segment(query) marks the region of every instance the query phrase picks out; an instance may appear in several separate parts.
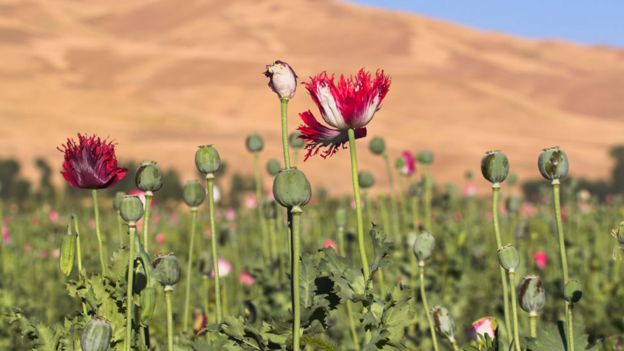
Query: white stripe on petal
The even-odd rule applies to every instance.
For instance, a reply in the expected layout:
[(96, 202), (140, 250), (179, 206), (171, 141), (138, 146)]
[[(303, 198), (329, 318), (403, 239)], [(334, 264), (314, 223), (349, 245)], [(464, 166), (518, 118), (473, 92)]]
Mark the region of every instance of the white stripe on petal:
[(341, 113), (331, 92), (330, 88), (324, 84), (320, 84), (317, 88), (317, 96), (320, 103), (322, 107), (322, 116), (326, 123), (332, 126), (341, 130), (347, 129), (347, 126)]

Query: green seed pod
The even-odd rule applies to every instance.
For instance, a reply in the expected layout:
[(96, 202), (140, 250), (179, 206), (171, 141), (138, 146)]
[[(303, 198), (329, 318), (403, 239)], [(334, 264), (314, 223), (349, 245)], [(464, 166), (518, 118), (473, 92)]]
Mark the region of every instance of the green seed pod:
[(506, 210), (510, 213), (518, 213), (522, 205), (522, 200), (521, 198), (517, 196), (512, 195), (507, 198), (507, 199), (505, 203)]
[(67, 229), (67, 234), (63, 237), (60, 250), (60, 270), (65, 276), (69, 276), (73, 270), (76, 247), (76, 235), (72, 232), (71, 228), (71, 224), (68, 224)]
[(419, 261), (419, 265), (424, 266), (424, 262), (431, 256), (435, 247), (435, 239), (429, 232), (423, 231), (415, 239), (413, 247), (413, 251)]
[(379, 137), (373, 137), (369, 143), (369, 149), (373, 154), (377, 155), (381, 155), (385, 152), (386, 144), (385, 146), (385, 141), (383, 138)]
[(516, 248), (513, 245), (509, 244), (504, 246), (497, 250), (497, 254), (500, 265), (508, 272), (515, 272), (519, 264), (519, 254)]
[(542, 311), (545, 305), (546, 296), (543, 284), (540, 278), (535, 275), (530, 275), (523, 278), (518, 287), (518, 296), (520, 307), (525, 311), (532, 315), (536, 315)]
[(179, 281), (181, 277), (181, 270), (178, 259), (172, 254), (167, 254), (156, 257), (152, 264), (153, 268), (153, 275), (156, 280), (164, 287), (176, 285)]
[(116, 192), (113, 201), (113, 208), (115, 211), (119, 211), (122, 198), (126, 195), (124, 192)]
[(129, 223), (138, 221), (143, 215), (143, 205), (141, 201), (137, 196), (125, 195), (122, 199), (120, 206), (120, 214), (123, 220)]
[(277, 204), (275, 201), (271, 200), (272, 201), (266, 201), (263, 205), (263, 212), (266, 219), (273, 219), (277, 218)]
[(199, 273), (205, 277), (209, 277), (211, 273), (212, 267), (212, 263), (210, 255), (206, 252), (203, 252), (198, 258), (197, 262), (197, 266)]
[(81, 347), (83, 351), (105, 351), (109, 350), (112, 337), (112, 328), (109, 322), (99, 317), (95, 317), (86, 324), (81, 335), (80, 341)]
[(275, 159), (271, 159), (267, 162), (266, 167), (266, 169), (268, 173), (272, 176), (276, 176), (279, 172), (281, 169), (281, 165), (279, 160)]
[(264, 145), (262, 137), (258, 134), (250, 134), (246, 139), (246, 147), (249, 152), (254, 153), (262, 151)]
[(558, 147), (552, 147), (543, 150), (538, 159), (538, 167), (541, 174), (545, 179), (553, 181), (558, 180), (567, 176), (569, 167), (568, 159), (566, 153)]
[(342, 227), (346, 226), (347, 220), (347, 211), (344, 207), (340, 207), (336, 209), (336, 222), (337, 226)]
[(142, 162), (136, 172), (135, 181), (137, 188), (144, 191), (148, 191), (155, 192), (161, 189), (164, 183), (164, 176), (162, 171), (156, 163), (152, 161), (145, 161), (147, 162)]
[(200, 206), (203, 202), (206, 196), (206, 192), (204, 188), (199, 181), (193, 180), (186, 183), (183, 190), (183, 197), (184, 201), (188, 206), (192, 208)]
[(416, 158), (419, 163), (424, 164), (432, 164), (434, 159), (433, 151), (425, 150), (417, 153)]
[(221, 167), (221, 162), (219, 154), (217, 150), (211, 145), (202, 145), (197, 149), (195, 156), (195, 163), (197, 168), (199, 172), (205, 175), (212, 174), (216, 173)]
[(481, 169), (483, 177), (490, 182), (494, 184), (498, 184), (502, 182), (507, 178), (509, 171), (509, 163), (506, 155), (499, 151), (488, 151), (482, 159), (481, 162)]
[(150, 321), (154, 314), (156, 304), (157, 292), (155, 288), (150, 285), (141, 291), (140, 298), (140, 307), (141, 305), (140, 319), (145, 322)]
[(368, 171), (360, 171), (358, 174), (358, 180), (359, 184), (363, 189), (367, 189), (373, 186), (375, 182), (375, 179), (372, 173)]
[(570, 303), (576, 303), (581, 300), (583, 293), (583, 289), (582, 285), (580, 281), (576, 279), (570, 279), (564, 288), (564, 299)]
[(454, 334), (455, 324), (448, 310), (444, 307), (438, 305), (433, 308), (431, 312), (434, 324), (437, 331), (444, 336), (450, 340), (454, 340)]
[(516, 173), (512, 173), (508, 175), (507, 182), (509, 186), (514, 186), (517, 182), (518, 181), (518, 177)]
[(285, 207), (298, 207), (306, 205), (309, 201), (311, 197), (311, 186), (304, 173), (295, 168), (290, 168), (288, 169), (281, 170), (274, 180), (273, 187), (273, 192), (275, 200), (281, 205)]
[(289, 137), (288, 141), (290, 146), (295, 149), (302, 149), (305, 144), (304, 140), (300, 138), (301, 134), (299, 131), (295, 131), (289, 135)]

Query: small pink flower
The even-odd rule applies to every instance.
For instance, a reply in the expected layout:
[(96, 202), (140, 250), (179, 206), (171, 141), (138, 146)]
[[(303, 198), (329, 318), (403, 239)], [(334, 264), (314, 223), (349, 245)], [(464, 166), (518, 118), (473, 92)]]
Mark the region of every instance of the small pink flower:
[(230, 221), (234, 221), (236, 218), (237, 213), (235, 209), (233, 208), (228, 208), (225, 212), (225, 216), (226, 220)]
[(141, 190), (137, 189), (132, 189), (127, 193), (128, 195), (137, 196), (140, 200), (143, 205), (144, 209), (145, 208), (146, 200), (145, 192)]
[(173, 212), (169, 215), (169, 219), (172, 224), (174, 224), (174, 225), (179, 223), (179, 216), (177, 212)]
[(536, 251), (534, 255), (534, 262), (536, 266), (540, 269), (544, 269), (547, 267), (548, 263), (548, 256), (545, 252), (541, 251)]
[(484, 338), (487, 334), (491, 339), (495, 339), (495, 331), (497, 327), (497, 321), (492, 317), (484, 317), (472, 323), (472, 328), (471, 333), (473, 338), (478, 338), (480, 336)]
[(57, 258), (61, 257), (60, 256), (60, 250), (59, 248), (55, 248), (52, 252), (52, 257)]
[(401, 154), (401, 157), (403, 161), (403, 166), (400, 171), (402, 175), (406, 176), (410, 176), (414, 174), (416, 170), (416, 165), (415, 160), (411, 152), (407, 151), (403, 151)]
[(164, 245), (166, 241), (166, 236), (163, 232), (157, 234), (155, 240), (156, 238), (156, 243), (159, 245)]
[(246, 195), (245, 195), (243, 200), (244, 206), (248, 209), (255, 209), (257, 206), (257, 200), (255, 196), (256, 195), (248, 194)]
[(50, 253), (49, 250), (45, 249), (42, 249), (39, 254), (39, 258), (44, 259), (48, 259), (50, 257)]
[(10, 242), (10, 233), (8, 227), (9, 226), (3, 225), (2, 228), (2, 242), (4, 245), (8, 245)]
[[(217, 262), (219, 271), (219, 277), (222, 278), (227, 276), (231, 273), (232, 269), (232, 266), (230, 262), (222, 258), (218, 258)], [(214, 270), (212, 270), (210, 274), (210, 278), (214, 278)]]
[(250, 274), (246, 272), (242, 272), (239, 277), (239, 282), (244, 286), (248, 288), (250, 288), (254, 283), (254, 279)]
[(48, 212), (48, 219), (53, 223), (57, 223), (59, 219), (60, 216), (58, 212), (54, 210), (52, 210)]
[(475, 183), (469, 183), (467, 184), (466, 184), (463, 190), (464, 196), (469, 197), (474, 197), (477, 193), (477, 187)]
[(323, 243), (323, 248), (331, 248), (335, 251), (337, 251), (337, 246), (335, 242), (333, 240), (329, 239)]
[(524, 202), (521, 207), (520, 209), (520, 213), (522, 217), (526, 218), (534, 216), (537, 212), (537, 209), (532, 203), (528, 202)]

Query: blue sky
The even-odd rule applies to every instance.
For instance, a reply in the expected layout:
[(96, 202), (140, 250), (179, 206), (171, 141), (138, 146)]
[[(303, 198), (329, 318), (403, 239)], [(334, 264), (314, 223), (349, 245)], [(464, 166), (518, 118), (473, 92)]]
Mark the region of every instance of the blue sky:
[(611, 46), (624, 47), (624, 0), (350, 0), (351, 2), (390, 9), (416, 12), (427, 16), (451, 21), (482, 30), (504, 32), (530, 38), (560, 38), (585, 44), (603, 44)]

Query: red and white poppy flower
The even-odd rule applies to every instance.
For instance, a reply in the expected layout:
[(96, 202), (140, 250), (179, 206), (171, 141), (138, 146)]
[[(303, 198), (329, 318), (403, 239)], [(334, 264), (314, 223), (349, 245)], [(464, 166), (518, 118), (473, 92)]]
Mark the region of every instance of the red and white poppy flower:
[(328, 76), (326, 72), (310, 78), (309, 82), (304, 83), (313, 100), (316, 104), (324, 121), (329, 127), (320, 123), (309, 110), (299, 114), (304, 124), (297, 129), (301, 132), (300, 138), (306, 142), (306, 160), (311, 156), (317, 154), (322, 148), (321, 157), (325, 158), (332, 155), (348, 141), (348, 129), (354, 129), (356, 138), (366, 137), (366, 126), (372, 119), (374, 115), (378, 110), (389, 89), (391, 81), (389, 76), (385, 75), (383, 70), (377, 70), (374, 76), (362, 69), (354, 76), (346, 77), (341, 75), (335, 83), (334, 75)]

